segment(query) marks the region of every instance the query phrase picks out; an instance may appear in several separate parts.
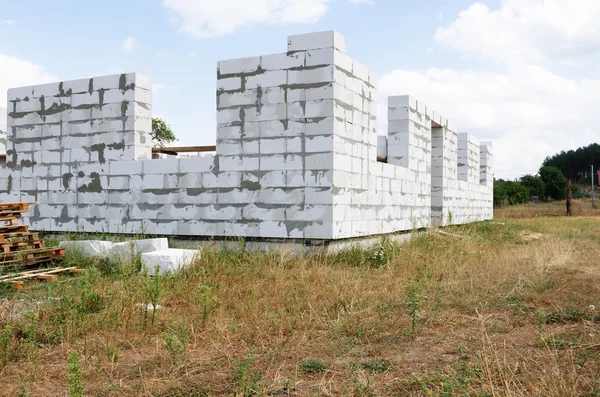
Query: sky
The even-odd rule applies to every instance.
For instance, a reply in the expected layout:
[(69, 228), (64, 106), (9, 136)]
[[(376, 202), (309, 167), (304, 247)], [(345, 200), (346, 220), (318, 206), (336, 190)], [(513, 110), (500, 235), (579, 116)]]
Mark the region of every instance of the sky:
[(386, 134), (386, 96), (410, 94), (455, 122), (459, 130), (494, 143), (495, 177), (513, 179), (527, 173), (535, 174), (544, 158), (562, 150), (574, 149), (600, 140), (600, 26), (600, 0), (498, 0), (492, 1), (432, 0), (106, 0), (95, 2), (80, 1), (0, 0), (0, 107), (6, 106), (6, 89), (13, 87), (127, 72), (138, 72), (151, 76), (153, 83), (153, 116), (166, 119), (179, 139), (178, 145), (211, 145), (216, 140), (216, 67), (219, 60), (286, 52), (288, 35), (335, 29), (345, 37), (347, 54), (379, 74), (379, 105), (378, 134)]

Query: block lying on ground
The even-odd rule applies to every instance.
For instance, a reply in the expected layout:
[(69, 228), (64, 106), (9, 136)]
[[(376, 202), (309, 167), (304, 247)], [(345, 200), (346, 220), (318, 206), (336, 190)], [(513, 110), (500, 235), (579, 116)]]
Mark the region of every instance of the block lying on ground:
[(150, 252), (168, 250), (168, 238), (156, 238), (154, 239), (134, 240), (118, 243), (114, 243), (110, 254), (111, 258), (118, 259), (130, 259), (135, 256), (145, 253)]
[(154, 238), (156, 239), (133, 240), (119, 243), (115, 243), (108, 241), (93, 240), (75, 241), (61, 241), (58, 247), (63, 248), (67, 251), (78, 251), (85, 255), (92, 257), (98, 257), (116, 259), (129, 259), (134, 256), (148, 252), (168, 250), (168, 238)]
[(153, 275), (164, 275), (168, 273), (173, 273), (184, 269), (190, 266), (194, 261), (200, 257), (200, 251), (196, 250), (180, 249), (167, 249), (167, 250), (144, 253), (141, 256), (142, 268), (142, 272), (148, 271), (148, 274)]
[(115, 244), (109, 241), (89, 240), (84, 240), (80, 241), (63, 241), (59, 243), (59, 248), (64, 248), (66, 252), (73, 251), (77, 251), (87, 256), (94, 257), (105, 257), (109, 255), (113, 248), (114, 245)]

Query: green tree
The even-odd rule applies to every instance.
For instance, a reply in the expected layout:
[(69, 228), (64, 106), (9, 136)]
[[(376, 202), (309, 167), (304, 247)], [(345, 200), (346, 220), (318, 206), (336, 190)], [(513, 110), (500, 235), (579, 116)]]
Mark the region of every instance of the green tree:
[(539, 170), (539, 174), (545, 185), (545, 194), (556, 200), (561, 200), (565, 198), (566, 192), (567, 183), (567, 179), (559, 169), (555, 167), (549, 166), (544, 166)]
[(168, 143), (178, 140), (177, 139), (170, 127), (163, 119), (157, 118), (152, 118), (152, 131), (150, 134), (155, 145), (156, 146), (164, 147)]
[(532, 196), (538, 196), (540, 200), (545, 200), (545, 184), (540, 176), (535, 176), (527, 174), (520, 178), (520, 183), (529, 189)]
[(529, 189), (518, 181), (506, 181), (502, 179), (494, 180), (493, 203), (495, 208), (508, 205), (514, 205), (526, 203), (530, 201), (531, 195)]
[(562, 172), (564, 176), (574, 181), (578, 181), (581, 183), (591, 183), (591, 171), (590, 166), (593, 165), (595, 169), (599, 169), (600, 165), (600, 145), (597, 143), (593, 143), (587, 146), (581, 147), (575, 150), (562, 151), (552, 156), (547, 157), (542, 163), (542, 167), (549, 166), (556, 167)]

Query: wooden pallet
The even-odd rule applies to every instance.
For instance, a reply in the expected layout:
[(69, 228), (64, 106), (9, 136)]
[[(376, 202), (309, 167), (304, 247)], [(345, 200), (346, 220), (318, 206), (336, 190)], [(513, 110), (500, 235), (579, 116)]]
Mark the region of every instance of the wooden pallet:
[(20, 224), (18, 220), (22, 217), (22, 214), (29, 211), (29, 206), (34, 203), (0, 203), (0, 269), (9, 266), (22, 266), (29, 267), (57, 260), (61, 258), (65, 253), (63, 249), (52, 247), (45, 247), (44, 241), (40, 239), (37, 233), (30, 232), (28, 225)]
[(0, 276), (0, 284), (10, 284), (12, 290), (19, 290), (23, 289), (25, 281), (32, 280), (39, 280), (47, 282), (58, 280), (58, 275), (61, 273), (68, 273), (77, 275), (81, 274), (83, 270), (76, 267), (70, 267), (66, 268), (54, 267), (56, 268), (31, 270), (30, 271), (18, 272)]

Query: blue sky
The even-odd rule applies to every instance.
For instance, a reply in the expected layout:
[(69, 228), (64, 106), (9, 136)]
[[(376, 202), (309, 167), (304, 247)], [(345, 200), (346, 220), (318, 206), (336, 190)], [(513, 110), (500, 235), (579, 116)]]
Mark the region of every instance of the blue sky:
[[(179, 144), (192, 145), (212, 144), (215, 140), (215, 81), (217, 60), (285, 52), (287, 35), (324, 30), (337, 30), (345, 36), (348, 54), (380, 75), (381, 109), (385, 108), (385, 95), (412, 94), (436, 107), (439, 112), (456, 121), (460, 130), (470, 132), (482, 139), (493, 139), (496, 149), (496, 176), (514, 178), (526, 172), (536, 172), (542, 158), (559, 150), (598, 141), (598, 130), (593, 121), (600, 108), (591, 90), (598, 88), (598, 46), (600, 34), (595, 22), (600, 12), (598, 1), (588, 0), (425, 1), (361, 0), (223, 0), (216, 2), (201, 0), (143, 0), (89, 2), (66, 0), (58, 2), (0, 0), (0, 91), (14, 86), (124, 72), (140, 72), (151, 76), (154, 86), (153, 115), (166, 118), (180, 139)], [(381, 131), (385, 131), (385, 121), (380, 119)], [(571, 108), (562, 102), (575, 102)]]

